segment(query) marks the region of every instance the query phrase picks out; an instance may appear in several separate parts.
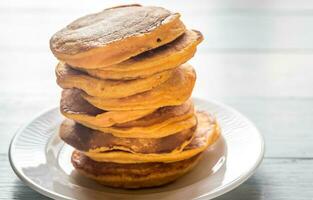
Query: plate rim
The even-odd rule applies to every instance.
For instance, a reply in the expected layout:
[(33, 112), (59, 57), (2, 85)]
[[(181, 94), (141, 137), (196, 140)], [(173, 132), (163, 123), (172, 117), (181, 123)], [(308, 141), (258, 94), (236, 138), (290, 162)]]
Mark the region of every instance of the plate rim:
[(69, 198), (63, 195), (58, 193), (44, 188), (27, 177), (24, 173), (17, 169), (17, 168), (14, 163), (12, 153), (13, 146), (18, 137), (28, 125), (32, 123), (36, 120), (45, 114), (50, 112), (60, 107), (58, 106), (49, 106), (51, 107), (45, 109), (39, 113), (35, 114), (33, 118), (24, 124), (19, 127), (12, 138), (9, 146), (8, 155), (11, 168), (21, 181), (27, 186), (39, 193), (45, 196), (53, 199), (54, 198), (61, 198), (67, 200), (72, 200), (72, 198)]
[[(194, 199), (202, 199), (206, 197), (210, 197), (210, 199), (215, 198), (231, 191), (239, 186), (252, 176), (260, 165), (264, 157), (265, 151), (265, 144), (264, 137), (252, 121), (245, 116), (234, 108), (230, 106), (216, 100), (196, 97), (192, 97), (193, 100), (198, 101), (202, 101), (211, 103), (228, 110), (238, 115), (250, 124), (254, 128), (260, 142), (260, 153), (257, 159), (252, 167), (244, 174), (233, 180), (218, 190), (213, 193), (208, 192), (200, 196)], [(52, 190), (48, 190), (36, 183), (28, 177), (21, 171), (18, 168), (14, 163), (14, 159), (12, 153), (14, 144), (18, 137), (23, 131), (26, 128), (32, 123), (45, 114), (50, 112), (59, 108), (59, 106), (51, 106), (38, 113), (30, 120), (24, 124), (19, 127), (12, 138), (10, 143), (8, 152), (9, 162), (12, 169), (19, 179), (27, 186), (39, 193), (47, 197), (52, 198), (56, 198), (68, 200), (72, 200), (73, 198), (63, 195)]]

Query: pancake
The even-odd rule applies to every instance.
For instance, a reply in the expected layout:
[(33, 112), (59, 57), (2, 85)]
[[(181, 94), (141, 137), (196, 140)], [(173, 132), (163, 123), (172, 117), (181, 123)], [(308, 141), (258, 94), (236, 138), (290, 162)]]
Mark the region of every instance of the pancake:
[(177, 13), (173, 13), (161, 7), (135, 5), (125, 5), (109, 8), (97, 13), (91, 14), (78, 19), (71, 23), (61, 30), (53, 35), (50, 41), (50, 48), (55, 56), (60, 60), (77, 67), (89, 69), (99, 68), (119, 63), (129, 58), (137, 55), (145, 51), (159, 47), (172, 41), (184, 33), (185, 29), (184, 25), (180, 20), (180, 15)]
[(180, 105), (188, 99), (191, 95), (194, 85), (196, 79), (196, 75), (194, 69), (188, 64), (182, 64), (179, 68), (175, 69), (171, 77), (167, 81), (151, 90), (141, 93), (127, 97), (121, 98), (109, 98), (107, 99), (96, 97), (91, 96), (85, 93), (82, 94), (85, 99), (94, 106), (104, 110), (132, 110), (147, 109), (151, 109), (168, 106)]
[(145, 52), (120, 63), (106, 67), (97, 69), (85, 69), (85, 71), (92, 76), (97, 77), (103, 79), (131, 79), (147, 77), (152, 75), (166, 70), (173, 69), (177, 67), (191, 59), (196, 51), (197, 45), (203, 40), (203, 36), (199, 31), (191, 30), (187, 30), (184, 34), (172, 42), (165, 45), (149, 51)]
[(115, 125), (115, 127), (124, 128), (138, 127), (142, 127), (153, 126), (163, 124), (167, 124), (178, 121), (183, 120), (192, 116), (193, 116), (194, 112), (194, 105), (191, 99), (183, 103), (182, 105), (174, 106), (163, 107), (158, 109), (154, 112), (139, 119), (123, 123), (119, 123)]
[(117, 137), (142, 138), (158, 138), (167, 136), (190, 128), (197, 125), (197, 121), (194, 115), (194, 109), (193, 105), (191, 101), (188, 101), (183, 104), (179, 106), (163, 107), (148, 115), (139, 119), (120, 124), (116, 124), (110, 127), (104, 127), (94, 126), (88, 123), (81, 123), (84, 125), (93, 129), (95, 129), (105, 133), (111, 133)]
[(190, 128), (197, 125), (197, 119), (193, 113), (192, 116), (186, 119), (181, 120), (179, 121), (175, 121), (171, 123), (168, 123), (168, 121), (166, 121), (162, 123), (153, 125), (140, 127), (132, 127), (126, 128), (114, 127), (116, 126), (102, 128), (96, 127), (89, 127), (98, 130), (105, 133), (112, 133), (114, 136), (119, 137), (140, 138), (158, 138), (168, 136), (176, 133)]
[(130, 163), (135, 163), (158, 162), (165, 162), (163, 163), (175, 162), (187, 159), (192, 157), (206, 150), (208, 146), (212, 144), (218, 139), (220, 134), (220, 130), (218, 125), (213, 117), (209, 115), (204, 112), (197, 112), (198, 124), (197, 128), (194, 134), (194, 137), (190, 143), (180, 152), (171, 153), (155, 154), (150, 154), (130, 153), (123, 151), (113, 151), (100, 153), (96, 153), (84, 152), (84, 154), (93, 160), (100, 162)]
[(147, 154), (148, 153), (169, 153), (182, 151), (185, 146), (188, 145), (193, 137), (195, 131), (195, 127), (166, 137), (158, 138), (154, 139), (148, 138), (143, 139), (139, 138), (124, 138), (116, 137), (109, 133), (105, 134), (101, 132), (88, 128), (75, 122), (71, 120), (64, 120), (60, 127), (59, 134), (60, 138), (68, 144), (72, 146), (76, 149), (80, 151), (97, 153), (115, 150), (121, 150), (126, 152)]
[(74, 167), (80, 174), (84, 176), (92, 179), (103, 185), (113, 187), (133, 189), (138, 188), (151, 187), (163, 185), (171, 182), (175, 180), (190, 171), (199, 162), (201, 158), (201, 154), (196, 155), (188, 159), (176, 162), (168, 163), (151, 163), (129, 164), (121, 164), (109, 162), (97, 162), (92, 160), (83, 154), (77, 151), (74, 151), (71, 160)]
[(87, 74), (71, 68), (66, 64), (61, 62), (57, 65), (56, 70), (57, 82), (59, 86), (65, 89), (71, 88), (75, 88), (80, 89), (84, 91), (88, 94), (92, 96), (107, 98), (120, 98), (129, 96), (146, 91), (150, 90), (155, 87), (161, 84), (167, 80), (171, 77), (172, 71), (170, 70), (161, 72), (153, 75), (146, 78), (142, 78), (131, 80), (120, 80), (122, 81), (114, 80), (104, 80), (92, 77)]
[(89, 124), (89, 126), (103, 127), (107, 127), (112, 126), (116, 124), (122, 124), (131, 121), (136, 120), (150, 114), (156, 110), (154, 109), (140, 110), (118, 111), (104, 111), (95, 107), (90, 104), (84, 99), (83, 99), (79, 90), (75, 89), (66, 89), (62, 91), (62, 95), (60, 105), (60, 110), (63, 115), (68, 118), (83, 124)]

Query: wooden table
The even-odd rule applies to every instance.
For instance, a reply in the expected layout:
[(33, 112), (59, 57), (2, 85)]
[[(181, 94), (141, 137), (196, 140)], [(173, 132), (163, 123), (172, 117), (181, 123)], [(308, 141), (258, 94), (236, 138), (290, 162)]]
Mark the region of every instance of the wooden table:
[[(308, 0), (271, 0), (266, 1), (250, 0), (230, 1), (224, 0), (162, 1), (158, 0), (139, 3), (160, 5), (181, 12), (186, 24), (203, 32), (205, 39), (192, 61), (198, 75), (194, 96), (210, 99), (216, 99), (234, 107), (251, 119), (264, 135), (266, 142), (266, 152), (264, 161), (254, 176), (238, 188), (217, 199), (273, 199), (277, 200), (290, 199), (305, 200), (313, 198), (313, 8), (313, 2)], [(72, 20), (82, 15), (100, 10), (109, 5), (117, 4), (123, 1), (79, 0), (47, 1), (1, 0), (0, 5), (0, 132), (0, 199), (41, 199), (45, 198), (23, 184), (15, 175), (9, 165), (7, 153), (10, 140), (18, 127), (27, 122), (36, 114), (47, 108), (58, 105), (60, 90), (55, 83), (54, 67), (57, 62), (49, 50), (49, 39), (52, 34)]]

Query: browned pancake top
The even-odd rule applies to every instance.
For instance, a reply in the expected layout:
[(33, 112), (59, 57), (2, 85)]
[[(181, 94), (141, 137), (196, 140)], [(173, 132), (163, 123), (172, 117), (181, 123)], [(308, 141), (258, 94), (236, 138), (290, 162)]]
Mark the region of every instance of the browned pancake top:
[(98, 162), (94, 161), (86, 156), (82, 153), (78, 151), (74, 151), (71, 159), (72, 163), (76, 169), (82, 170), (87, 173), (92, 174), (96, 176), (107, 175), (116, 175), (118, 174), (122, 176), (123, 174), (127, 176), (134, 177), (144, 177), (150, 174), (155, 173), (153, 174), (162, 173), (168, 173), (174, 170), (174, 171), (182, 169), (192, 164), (198, 159), (201, 154), (198, 154), (188, 159), (176, 162), (168, 163), (158, 163), (154, 162), (150, 163), (130, 164), (123, 164), (108, 162)]
[(129, 63), (138, 61), (147, 60), (154, 56), (158, 54), (163, 54), (177, 52), (183, 49), (195, 40), (197, 41), (201, 41), (203, 40), (203, 36), (200, 31), (194, 30), (187, 30), (185, 33), (172, 42), (164, 45), (160, 47), (144, 52), (138, 55), (133, 57), (126, 61), (125, 60), (125, 65), (126, 67), (128, 61)]
[(62, 91), (62, 99), (61, 97), (60, 107), (61, 111), (66, 113), (73, 114), (84, 114), (91, 115), (95, 116), (104, 112), (106, 111), (104, 111), (95, 107), (86, 101), (81, 95), (81, 91), (77, 89), (66, 89)]
[(163, 21), (175, 14), (163, 8), (150, 6), (141, 6), (136, 4), (134, 5), (128, 5), (115, 7), (103, 10), (102, 12), (96, 13), (82, 17), (71, 23), (63, 29), (53, 35), (50, 41), (50, 48), (55, 52), (71, 55), (94, 48), (104, 46), (115, 41), (121, 40), (128, 37), (149, 32), (161, 25)]
[(71, 75), (76, 75), (87, 74), (82, 71), (76, 70), (71, 67), (67, 64), (63, 62), (59, 62), (61, 63), (58, 63), (57, 68), (56, 66), (55, 73), (57, 78), (62, 77), (63, 77)]
[(183, 144), (191, 139), (196, 128), (194, 128), (177, 133), (166, 137), (160, 138), (122, 138), (116, 137), (111, 134), (107, 133), (103, 133), (99, 131), (93, 130), (83, 126), (71, 120), (66, 120), (61, 124), (59, 134), (62, 140), (77, 149), (81, 151), (87, 151), (97, 149), (103, 147), (107, 148), (108, 150), (116, 148), (128, 151), (139, 153), (169, 153), (174, 150), (178, 148)]

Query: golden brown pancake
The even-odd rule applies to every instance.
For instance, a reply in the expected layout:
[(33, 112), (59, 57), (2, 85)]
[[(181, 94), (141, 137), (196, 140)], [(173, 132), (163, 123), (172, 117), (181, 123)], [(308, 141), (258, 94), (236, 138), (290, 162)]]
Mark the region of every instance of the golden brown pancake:
[(119, 137), (140, 138), (158, 138), (167, 136), (190, 128), (196, 126), (197, 122), (196, 118), (194, 114), (194, 109), (192, 101), (188, 101), (183, 104), (179, 106), (164, 107), (159, 109), (152, 113), (142, 118), (124, 123), (115, 125), (110, 127), (104, 127), (94, 126), (90, 124), (86, 123), (81, 123), (86, 126), (100, 131), (106, 133), (111, 133), (115, 136)]
[(66, 63), (61, 62), (57, 65), (56, 70), (57, 82), (59, 86), (65, 89), (72, 88), (76, 88), (85, 91), (88, 95), (105, 98), (120, 98), (129, 96), (146, 91), (150, 90), (155, 87), (161, 84), (170, 78), (173, 70), (164, 71), (153, 75), (146, 78), (142, 78), (131, 80), (104, 80), (97, 78), (92, 77), (86, 73), (70, 68)]
[(168, 106), (180, 105), (188, 99), (191, 95), (194, 84), (196, 79), (196, 75), (194, 69), (188, 64), (183, 64), (178, 68), (174, 70), (171, 77), (167, 81), (151, 90), (141, 93), (127, 97), (121, 98), (109, 98), (107, 99), (96, 97), (91, 96), (87, 94), (82, 94), (85, 99), (94, 106), (104, 110), (131, 110), (146, 109), (150, 109)]
[(160, 138), (147, 138), (143, 139), (139, 138), (122, 138), (116, 137), (111, 134), (107, 133), (105, 134), (101, 132), (88, 128), (75, 122), (71, 120), (64, 120), (60, 127), (59, 134), (61, 139), (78, 150), (86, 152), (92, 152), (97, 153), (115, 150), (121, 150), (126, 152), (147, 154), (148, 153), (169, 153), (182, 151), (185, 146), (188, 145), (193, 137), (195, 131), (195, 127), (166, 137)]
[(173, 69), (189, 60), (191, 58), (192, 58), (196, 50), (197, 45), (203, 40), (203, 36), (199, 31), (191, 30), (187, 30), (184, 34), (172, 42), (165, 45), (149, 51), (145, 52), (120, 63), (102, 68), (96, 69), (85, 69), (85, 71), (92, 76), (104, 79), (130, 79), (147, 77), (152, 75), (166, 70)]
[(116, 126), (102, 128), (96, 127), (91, 127), (91, 128), (99, 130), (102, 132), (107, 133), (111, 133), (116, 136), (119, 137), (140, 138), (158, 138), (168, 136), (176, 133), (190, 128), (197, 125), (197, 120), (196, 116), (192, 114), (192, 116), (186, 119), (169, 123), (166, 121), (162, 123), (148, 126), (138, 127), (132, 127), (126, 128), (114, 127)]
[(182, 120), (187, 118), (193, 116), (194, 112), (194, 105), (191, 99), (185, 102), (181, 105), (164, 107), (160, 108), (154, 112), (139, 119), (123, 123), (119, 123), (114, 126), (121, 128), (139, 127), (143, 127), (150, 126), (163, 123), (171, 123), (173, 122)]
[(100, 153), (96, 153), (84, 152), (85, 155), (96, 161), (101, 162), (129, 163), (135, 163), (158, 162), (164, 162), (166, 163), (171, 162), (175, 162), (187, 159), (192, 157), (204, 151), (208, 146), (212, 144), (218, 139), (220, 134), (220, 130), (218, 125), (213, 117), (209, 115), (204, 112), (197, 112), (198, 124), (194, 137), (190, 143), (180, 152), (171, 153), (155, 154), (150, 154), (130, 153), (123, 151), (115, 151)]
[(168, 163), (151, 163), (129, 164), (123, 164), (108, 162), (97, 162), (92, 160), (83, 154), (78, 151), (74, 151), (71, 160), (73, 165), (79, 173), (86, 177), (90, 178), (106, 186), (132, 189), (159, 186), (173, 181), (190, 171), (197, 164), (201, 158), (201, 154), (198, 154), (188, 159), (176, 162)]
[(50, 43), (50, 47), (54, 55), (60, 60), (77, 67), (89, 69), (99, 68), (119, 63), (129, 58), (137, 55), (145, 51), (156, 48), (172, 41), (184, 33), (185, 29), (184, 24), (180, 21), (178, 13), (173, 13), (161, 7), (145, 6), (141, 6), (137, 5), (126, 5), (109, 8), (97, 13), (85, 16), (74, 21), (52, 36)]
[(154, 109), (141, 110), (119, 111), (104, 111), (95, 107), (90, 104), (84, 99), (83, 99), (79, 90), (75, 89), (66, 89), (62, 91), (62, 95), (60, 105), (60, 110), (63, 115), (68, 118), (83, 124), (87, 124), (90, 126), (103, 127), (107, 127), (112, 126), (116, 124), (122, 124), (131, 121), (136, 120), (150, 114), (156, 110)]

